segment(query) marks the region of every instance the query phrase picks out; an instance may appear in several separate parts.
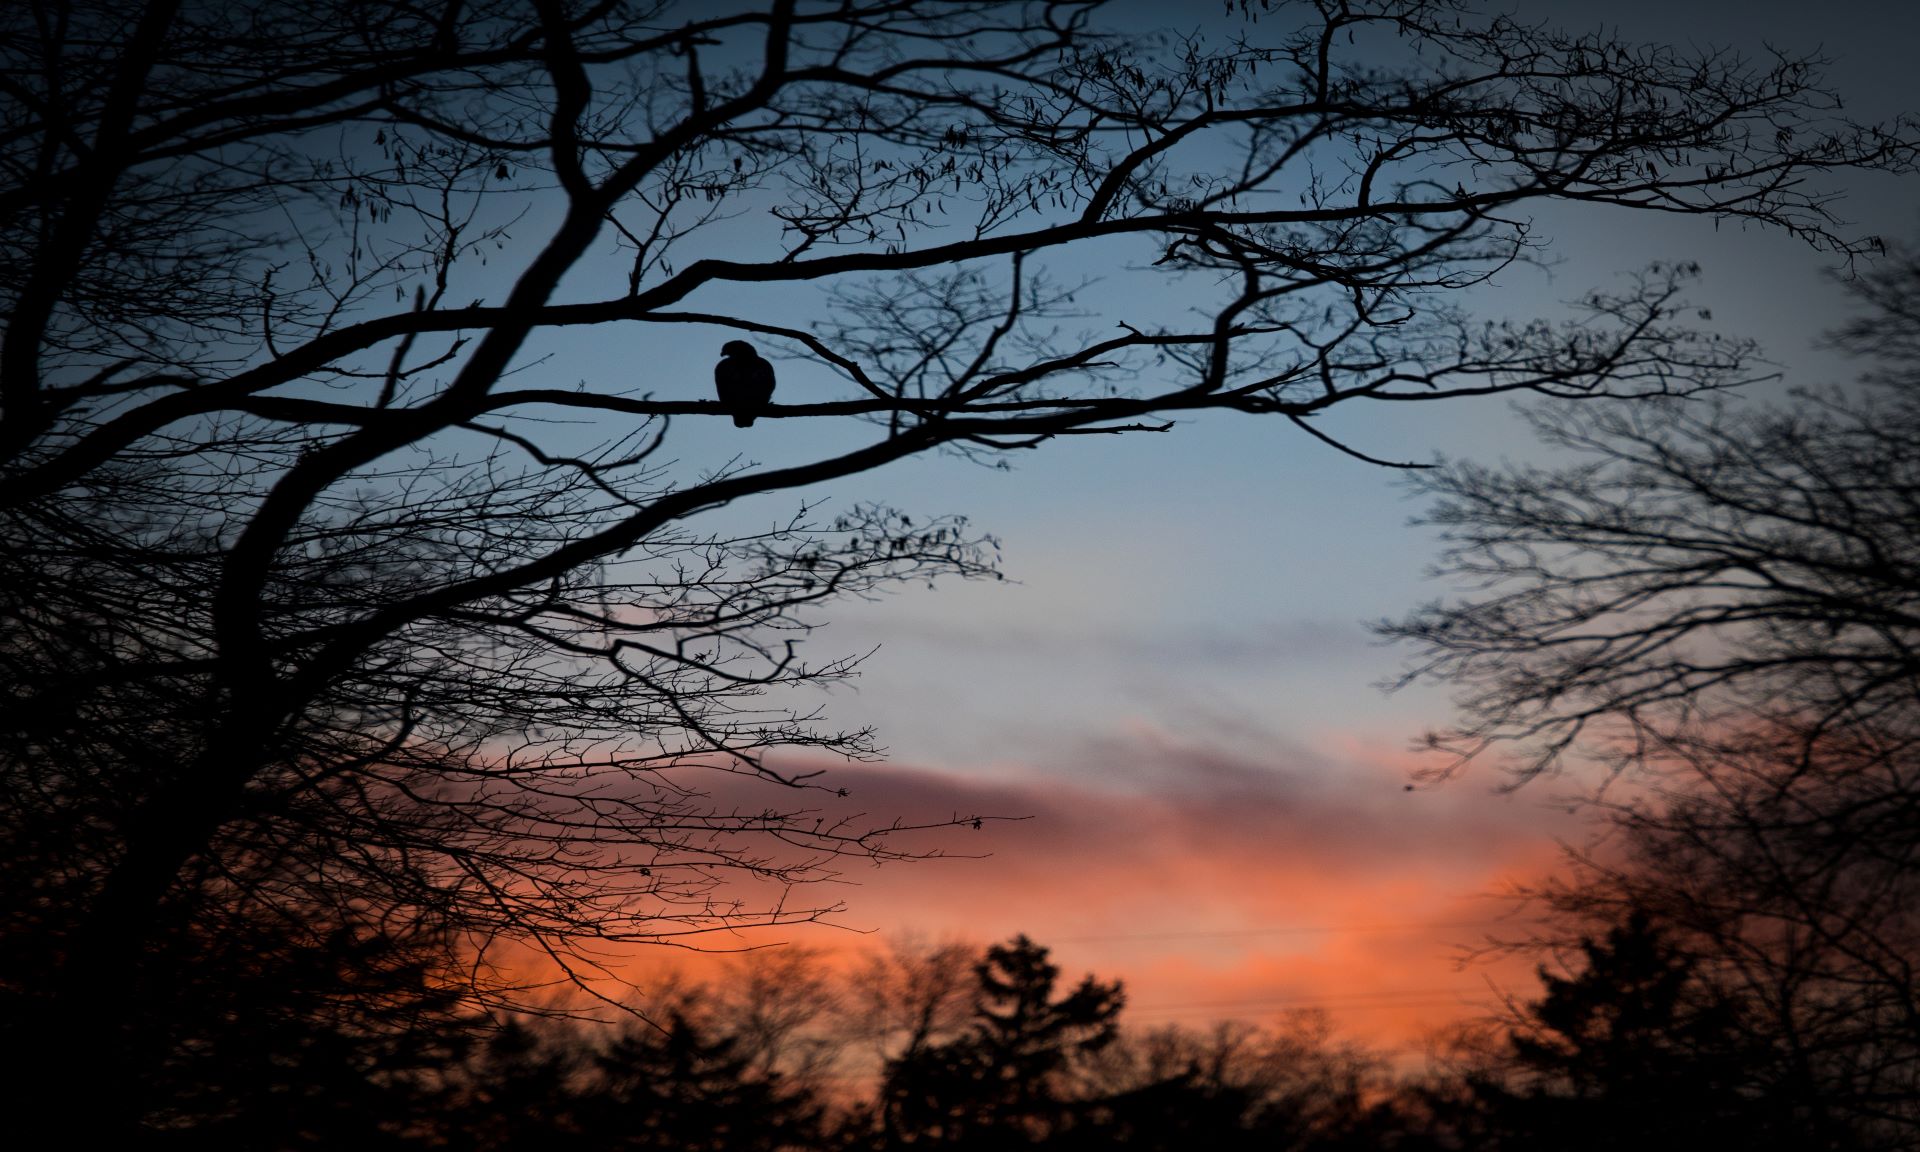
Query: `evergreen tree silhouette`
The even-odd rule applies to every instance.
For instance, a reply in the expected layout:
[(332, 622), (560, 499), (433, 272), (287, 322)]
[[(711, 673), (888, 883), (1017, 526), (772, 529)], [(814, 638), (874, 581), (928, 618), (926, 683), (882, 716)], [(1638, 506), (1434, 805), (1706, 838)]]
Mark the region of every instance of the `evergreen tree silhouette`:
[(1647, 1152), (1734, 1148), (1757, 1152), (1850, 1147), (1842, 1133), (1816, 1132), (1795, 1121), (1790, 1103), (1767, 1093), (1770, 1045), (1744, 1028), (1737, 998), (1703, 978), (1694, 960), (1677, 950), (1647, 915), (1636, 911), (1600, 939), (1583, 941), (1581, 970), (1564, 976), (1540, 969), (1546, 990), (1507, 1036), (1502, 1069), (1474, 1076), (1469, 1087), (1482, 1116), (1488, 1146), (1507, 1152), (1579, 1152), (1624, 1149)]
[(890, 1146), (923, 1146), (980, 1150), (1041, 1145), (1072, 1129), (1087, 1114), (1087, 1105), (1066, 1091), (1061, 1079), (1078, 1055), (1095, 1051), (1113, 1041), (1124, 1000), (1119, 983), (1103, 984), (1088, 976), (1059, 1000), (1053, 996), (1060, 969), (1048, 961), (1048, 951), (1021, 934), (1008, 944), (992, 946), (975, 969), (976, 991), (973, 1028), (961, 1038), (908, 1053), (887, 1066), (884, 1086), (885, 1142)]
[[(111, 1081), (75, 1081), (39, 1100), (37, 1114), (9, 1116), (13, 1147), (53, 1147), (61, 1124), (85, 1110), (114, 1113), (127, 1133), (121, 1148), (247, 1149), (256, 1152), (352, 1148), (359, 1152), (406, 1148), (422, 1119), (442, 1107), (438, 1073), (462, 1057), (473, 1024), (434, 976), (441, 951), (431, 927), (357, 923), (345, 914), (310, 908), (308, 922), (290, 922), (232, 900), (210, 899), (178, 912), (154, 931), (151, 946), (120, 965), (127, 1009), (93, 1039), (122, 1075)], [(21, 1041), (48, 1008), (26, 988), (0, 984), (0, 1044), (20, 1062), (37, 1058)]]
[(536, 1147), (549, 1152), (572, 1152), (592, 1147), (584, 1136), (579, 1114), (583, 1107), (584, 1048), (580, 1037), (567, 1030), (544, 1032), (520, 1021), (508, 1020), (484, 1041), (457, 1072), (460, 1087), (454, 1104), (438, 1117), (439, 1138), (433, 1144), (466, 1152), (505, 1152)]
[(734, 1036), (715, 1035), (677, 1011), (669, 1016), (663, 1028), (629, 1027), (596, 1056), (593, 1091), (582, 1107), (582, 1127), (592, 1148), (670, 1152), (774, 1152), (781, 1149), (820, 1147), (821, 1106), (808, 1091), (785, 1083), (777, 1072), (754, 1072), (752, 1057)]

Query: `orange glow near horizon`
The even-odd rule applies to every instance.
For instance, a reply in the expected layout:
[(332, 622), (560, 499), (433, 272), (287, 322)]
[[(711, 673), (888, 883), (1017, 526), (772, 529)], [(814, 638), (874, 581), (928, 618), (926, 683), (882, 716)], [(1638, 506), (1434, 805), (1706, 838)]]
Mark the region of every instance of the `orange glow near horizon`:
[[(1470, 781), (1408, 791), (1405, 757), (1341, 734), (1270, 756), (1230, 751), (1140, 728), (1093, 750), (1083, 764), (1002, 767), (971, 773), (896, 765), (835, 767), (825, 780), (849, 791), (848, 810), (912, 821), (976, 814), (1018, 817), (924, 839), (922, 846), (954, 854), (948, 858), (849, 868), (836, 880), (802, 894), (807, 903), (845, 902), (834, 922), (717, 934), (699, 942), (716, 951), (776, 944), (813, 948), (838, 965), (901, 935), (980, 946), (1023, 933), (1051, 950), (1067, 981), (1086, 974), (1125, 981), (1131, 1026), (1206, 1025), (1225, 1018), (1261, 1024), (1293, 1009), (1323, 1009), (1340, 1037), (1410, 1056), (1441, 1028), (1494, 1010), (1505, 995), (1531, 995), (1535, 960), (1505, 955), (1464, 962), (1493, 937), (1525, 934), (1508, 892), (1553, 870), (1561, 853), (1554, 837), (1576, 836), (1579, 825), (1564, 807), (1544, 807), (1542, 797), (1497, 795)], [(693, 979), (715, 976), (729, 956), (643, 949), (625, 967), (625, 975), (643, 989), (671, 970)]]

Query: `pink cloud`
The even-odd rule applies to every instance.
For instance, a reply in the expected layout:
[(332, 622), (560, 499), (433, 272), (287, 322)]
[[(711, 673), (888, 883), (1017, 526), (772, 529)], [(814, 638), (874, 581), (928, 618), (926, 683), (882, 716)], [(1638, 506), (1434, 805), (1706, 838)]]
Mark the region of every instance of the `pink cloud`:
[(995, 765), (974, 774), (899, 765), (834, 767), (823, 780), (849, 794), (805, 801), (831, 815), (858, 812), (916, 823), (974, 814), (1023, 818), (907, 838), (911, 847), (953, 853), (949, 858), (845, 869), (839, 882), (806, 892), (808, 899), (844, 900), (839, 930), (812, 926), (743, 934), (740, 942), (792, 941), (835, 950), (874, 947), (873, 933), (909, 932), (986, 942), (1023, 932), (1051, 947), (1067, 972), (1124, 978), (1139, 1023), (1261, 1017), (1292, 1007), (1324, 1007), (1348, 1034), (1406, 1047), (1431, 1028), (1483, 1009), (1496, 999), (1489, 982), (1523, 992), (1531, 987), (1529, 963), (1512, 960), (1460, 969), (1461, 951), (1485, 940), (1514, 909), (1496, 895), (1555, 866), (1558, 836), (1576, 836), (1580, 825), (1540, 794), (1498, 795), (1470, 781), (1408, 792), (1405, 757), (1358, 737), (1334, 735), (1308, 746), (1234, 738), (1220, 743), (1138, 726), (1084, 747), (1069, 760), (1032, 765)]

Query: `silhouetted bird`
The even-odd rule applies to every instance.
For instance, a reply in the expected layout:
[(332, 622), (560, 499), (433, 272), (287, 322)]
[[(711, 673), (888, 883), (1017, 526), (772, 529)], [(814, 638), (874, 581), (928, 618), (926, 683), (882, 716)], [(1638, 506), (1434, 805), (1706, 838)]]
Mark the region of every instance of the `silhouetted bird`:
[(769, 403), (775, 388), (775, 375), (772, 365), (758, 354), (749, 343), (736, 340), (722, 346), (723, 359), (715, 366), (715, 384), (719, 402), (732, 413), (736, 427), (750, 427)]

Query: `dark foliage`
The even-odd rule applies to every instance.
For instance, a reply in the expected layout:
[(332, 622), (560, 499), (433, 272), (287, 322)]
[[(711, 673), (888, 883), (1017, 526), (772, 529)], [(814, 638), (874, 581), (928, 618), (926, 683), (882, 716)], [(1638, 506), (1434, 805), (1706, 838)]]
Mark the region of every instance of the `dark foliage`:
[(6, 1122), (21, 1146), (59, 1146), (77, 1123), (105, 1123), (142, 1134), (129, 1147), (278, 1150), (414, 1147), (413, 1138), (446, 1102), (439, 1087), (446, 1070), (465, 1059), (474, 1024), (458, 1010), (462, 997), (437, 976), (445, 945), (417, 925), (381, 931), (313, 911), (309, 919), (287, 922), (274, 910), (235, 903), (216, 920), (202, 913), (167, 920), (140, 954), (123, 957), (115, 967), (115, 1002), (125, 1007), (113, 1030), (89, 1036), (101, 1069), (134, 1070), (109, 1084), (89, 1076), (53, 1077), (35, 1066), (34, 1038), (73, 1024), (59, 1017), (59, 1001), (25, 991), (0, 998), (0, 1044), (14, 1056), (12, 1075), (42, 1089)]
[(1523, 1009), (1492, 1061), (1470, 1075), (1467, 1082), (1477, 1122), (1470, 1127), (1478, 1141), (1503, 1152), (1590, 1152), (1627, 1147), (1662, 1152), (1723, 1147), (1781, 1151), (1833, 1147), (1797, 1125), (1788, 1102), (1766, 1091), (1773, 1052), (1744, 1025), (1739, 1004), (1696, 977), (1693, 961), (1673, 948), (1644, 916), (1636, 916), (1598, 940), (1583, 941), (1575, 970), (1563, 974), (1541, 969), (1546, 994)]
[(1112, 1042), (1124, 999), (1118, 984), (1097, 984), (1090, 975), (1059, 999), (1053, 998), (1059, 970), (1047, 960), (1048, 951), (1024, 937), (990, 948), (975, 969), (976, 988), (971, 1029), (952, 1040), (915, 1049), (892, 1061), (882, 1083), (885, 1145), (975, 1149), (1045, 1145), (1084, 1123), (1084, 1106), (1067, 1089), (1065, 1079), (1078, 1060)]

